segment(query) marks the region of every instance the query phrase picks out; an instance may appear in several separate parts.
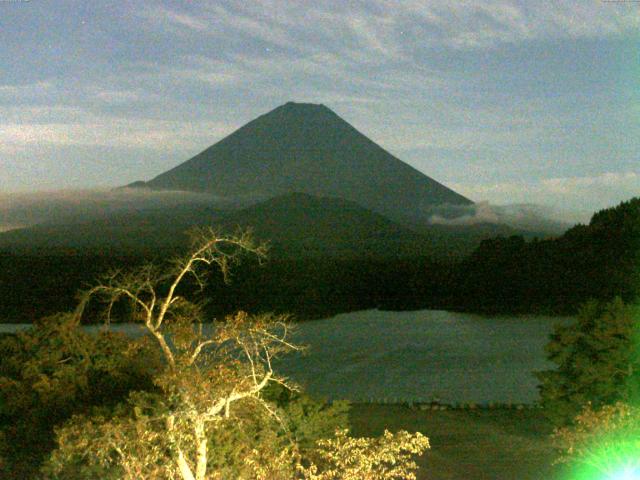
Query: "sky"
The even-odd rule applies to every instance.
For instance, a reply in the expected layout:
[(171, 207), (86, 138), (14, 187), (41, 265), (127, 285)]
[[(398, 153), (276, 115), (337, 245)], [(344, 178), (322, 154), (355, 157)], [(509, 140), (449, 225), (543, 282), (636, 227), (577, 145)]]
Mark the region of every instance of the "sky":
[(633, 0), (595, 1), (438, 0), (294, 1), (189, 1), (107, 0), (0, 0), (0, 193), (112, 187), (151, 178), (197, 154), (252, 119), (288, 101), (322, 103), (400, 159), (473, 200), (499, 204), (530, 203), (591, 212), (640, 194), (640, 2)]

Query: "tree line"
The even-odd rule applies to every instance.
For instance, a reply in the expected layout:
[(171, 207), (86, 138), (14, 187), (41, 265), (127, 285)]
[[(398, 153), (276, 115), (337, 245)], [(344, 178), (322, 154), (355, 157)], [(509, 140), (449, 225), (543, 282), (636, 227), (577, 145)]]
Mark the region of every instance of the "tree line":
[[(292, 342), (287, 316), (270, 314), (252, 315), (240, 311), (217, 322), (208, 334), (202, 327), (207, 315), (189, 290), (201, 288), (211, 267), (226, 279), (240, 257), (249, 254), (262, 259), (266, 250), (246, 235), (225, 236), (209, 230), (195, 232), (191, 252), (158, 265), (149, 263), (107, 274), (79, 294), (76, 310), (40, 319), (32, 329), (0, 339), (0, 471), (11, 478), (136, 480), (142, 478), (197, 480), (245, 479), (250, 480), (298, 480), (415, 479), (416, 457), (430, 447), (428, 439), (419, 432), (386, 432), (379, 438), (355, 438), (348, 435), (347, 406), (343, 401), (332, 405), (306, 397), (299, 387), (273, 369), (273, 360), (301, 347)], [(114, 317), (139, 324), (147, 334), (134, 339), (105, 330), (93, 335), (80, 328), (93, 304), (106, 327)], [(128, 310), (116, 308), (125, 300)]]
[[(619, 296), (626, 301), (632, 300), (640, 289), (640, 199), (634, 198), (615, 207), (596, 212), (588, 225), (577, 225), (558, 238), (527, 241), (521, 236), (499, 237), (482, 241), (471, 255), (460, 261), (435, 260), (426, 255), (401, 258), (378, 258), (374, 256), (346, 258), (270, 258), (267, 265), (249, 260), (235, 271), (230, 285), (225, 285), (220, 275), (213, 270), (203, 295), (210, 299), (206, 307), (211, 314), (224, 315), (240, 309), (249, 311), (291, 313), (299, 319), (319, 318), (342, 312), (373, 308), (396, 310), (431, 308), (490, 313), (575, 313), (580, 305), (589, 299), (606, 300)], [(75, 291), (84, 284), (90, 283), (105, 271), (139, 264), (166, 256), (168, 251), (157, 250), (144, 252), (116, 252), (112, 255), (96, 254), (84, 251), (65, 251), (23, 255), (6, 252), (0, 254), (0, 322), (31, 322), (42, 316), (71, 308), (75, 302)], [(217, 295), (222, 288), (227, 293), (223, 296)]]

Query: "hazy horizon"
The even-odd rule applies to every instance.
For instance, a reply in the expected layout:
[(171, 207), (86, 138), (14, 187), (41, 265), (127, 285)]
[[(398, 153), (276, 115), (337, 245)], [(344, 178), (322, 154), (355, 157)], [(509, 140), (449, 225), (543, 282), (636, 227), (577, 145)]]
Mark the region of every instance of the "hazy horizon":
[[(42, 192), (0, 193), (0, 232), (16, 228), (22, 228), (44, 223), (55, 224), (70, 222), (86, 221), (114, 214), (123, 214), (152, 209), (169, 208), (184, 205), (198, 205), (222, 208), (237, 208), (250, 203), (256, 203), (264, 199), (237, 198), (233, 199), (217, 197), (211, 194), (179, 191), (156, 191), (144, 189), (102, 189), (65, 190)], [(479, 202), (472, 206), (436, 207), (428, 223), (444, 225), (469, 225), (483, 223), (505, 224), (525, 229), (558, 227), (554, 224), (564, 224), (568, 227), (578, 223), (587, 223), (594, 212), (555, 209), (547, 206), (535, 204), (491, 204), (487, 202)], [(456, 218), (448, 218), (449, 207), (455, 211)]]
[(0, 58), (3, 74), (0, 90), (0, 192), (112, 187), (149, 179), (185, 161), (249, 121), (288, 101), (323, 103), (385, 149), (422, 172), (476, 202), (541, 204), (549, 207), (592, 212), (640, 194), (640, 140), (637, 31), (640, 27), (640, 11), (633, 2), (568, 1), (534, 5), (520, 0), (403, 2), (394, 6), (382, 0), (351, 3), (325, 1), (303, 6), (262, 0), (248, 4), (232, 0), (201, 5), (183, 1), (129, 1), (96, 4), (74, 0), (0, 1), (0, 37), (6, 54)]

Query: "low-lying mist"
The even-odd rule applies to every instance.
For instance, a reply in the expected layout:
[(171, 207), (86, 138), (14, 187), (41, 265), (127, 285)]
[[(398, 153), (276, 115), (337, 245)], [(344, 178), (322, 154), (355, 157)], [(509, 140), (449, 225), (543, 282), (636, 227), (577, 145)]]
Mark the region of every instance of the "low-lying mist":
[(522, 230), (561, 233), (577, 223), (588, 223), (590, 216), (583, 213), (568, 211), (561, 211), (544, 205), (528, 204), (492, 205), (488, 202), (483, 201), (469, 206), (463, 206), (445, 205), (434, 208), (429, 219), (430, 224), (455, 226), (485, 224), (504, 224)]
[[(78, 223), (117, 214), (128, 214), (146, 211), (166, 211), (169, 215), (172, 209), (188, 206), (210, 207), (219, 210), (234, 210), (266, 199), (258, 197), (221, 197), (209, 194), (180, 191), (156, 191), (143, 188), (118, 188), (97, 190), (69, 190), (48, 192), (0, 194), (0, 232), (40, 224), (67, 224)], [(561, 233), (574, 224), (588, 222), (589, 218), (583, 214), (567, 211), (561, 212), (546, 206), (531, 204), (492, 205), (487, 202), (479, 202), (470, 206), (447, 205), (435, 207), (429, 213), (429, 224), (459, 226), (479, 224), (505, 224), (521, 230)]]
[(169, 214), (172, 208), (187, 206), (206, 206), (221, 210), (234, 209), (253, 202), (250, 198), (222, 198), (210, 194), (179, 191), (155, 191), (147, 189), (119, 188), (107, 190), (69, 190), (49, 192), (0, 194), (0, 232), (40, 224), (65, 224), (82, 222), (115, 214), (126, 214), (152, 210), (166, 210)]

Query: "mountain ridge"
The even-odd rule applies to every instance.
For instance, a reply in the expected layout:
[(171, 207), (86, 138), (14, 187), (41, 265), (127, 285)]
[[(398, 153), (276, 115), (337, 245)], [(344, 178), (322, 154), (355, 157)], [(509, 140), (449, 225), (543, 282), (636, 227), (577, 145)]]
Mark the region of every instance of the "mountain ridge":
[(300, 192), (294, 192), (278, 196), (229, 214), (219, 222), (220, 227), (228, 231), (237, 228), (250, 228), (257, 239), (267, 241), (274, 247), (276, 256), (295, 257), (354, 257), (358, 256), (399, 257), (422, 255), (433, 252), (431, 242), (426, 236), (417, 233), (375, 212), (366, 209), (354, 202), (336, 197), (319, 197)]
[[(351, 258), (357, 256), (395, 258), (417, 256), (431, 256), (435, 258), (451, 258), (468, 254), (485, 238), (496, 232), (496, 228), (490, 227), (433, 225), (420, 228), (409, 226), (367, 209), (352, 201), (334, 197), (320, 197), (293, 191), (243, 208), (226, 210), (202, 203), (174, 206), (168, 211), (160, 206), (132, 212), (111, 213), (87, 219), (50, 224), (40, 224), (0, 233), (0, 252), (56, 252), (70, 250), (109, 253), (119, 251), (128, 252), (163, 251), (167, 249), (184, 248), (188, 242), (186, 231), (194, 226), (211, 226), (230, 233), (238, 228), (251, 228), (258, 239), (272, 243), (274, 255), (290, 258), (302, 257)], [(515, 234), (515, 230), (503, 226), (498, 233)]]
[(288, 102), (256, 118), (188, 160), (144, 183), (136, 182), (132, 186), (143, 186), (156, 190), (177, 190), (207, 192), (226, 197), (241, 195), (255, 195), (262, 198), (297, 192), (323, 197), (337, 197), (356, 202), (363, 207), (394, 218), (407, 215), (427, 217), (427, 212), (432, 206), (442, 204), (469, 205), (473, 202), (400, 160), (368, 138), (326, 106), (318, 104)]

